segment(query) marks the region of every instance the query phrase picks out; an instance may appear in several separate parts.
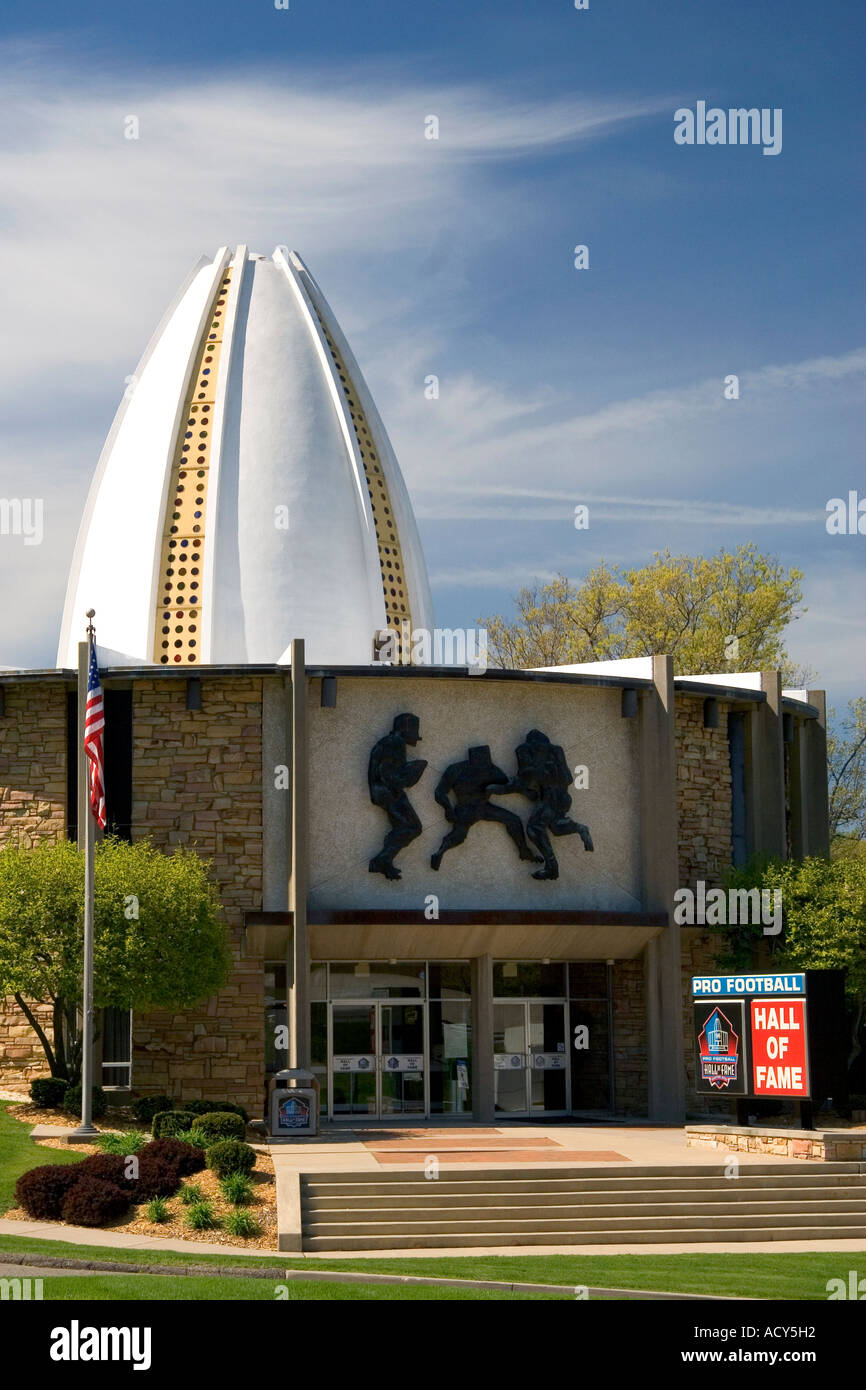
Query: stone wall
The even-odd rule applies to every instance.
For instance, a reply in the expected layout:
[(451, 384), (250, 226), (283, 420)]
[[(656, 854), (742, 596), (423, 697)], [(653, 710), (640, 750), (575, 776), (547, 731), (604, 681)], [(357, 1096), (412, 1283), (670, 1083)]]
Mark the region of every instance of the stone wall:
[(697, 879), (703, 879), (708, 886), (722, 886), (723, 873), (731, 863), (731, 783), (727, 729), (727, 706), (719, 702), (719, 726), (716, 730), (703, 728), (703, 698), (678, 696), (676, 700), (676, 745), (679, 834), (679, 885), (693, 887)]
[(708, 1125), (697, 1128), (686, 1127), (686, 1146), (745, 1152), (794, 1159), (832, 1161), (866, 1160), (866, 1132), (853, 1130), (823, 1131), (786, 1131), (775, 1129), (760, 1130), (753, 1127), (715, 1127)]
[(613, 968), (613, 1020), (616, 1112), (631, 1115), (646, 1115), (648, 1107), (648, 1087), (644, 964), (643, 957), (635, 959), (617, 960)]
[[(66, 826), (66, 686), (60, 681), (4, 685), (5, 713), (0, 720), (0, 846), (13, 842), (31, 847), (43, 839), (54, 840), (64, 837)], [(41, 1046), (13, 999), (0, 1001), (0, 1084), (14, 1085), (49, 1072)], [(49, 1004), (36, 1009), (41, 1025), (50, 1024), (51, 1008)]]
[(158, 679), (135, 682), (134, 693), (133, 838), (150, 834), (155, 845), (169, 851), (180, 845), (191, 846), (211, 861), (229, 926), (235, 965), (231, 980), (219, 994), (198, 1007), (178, 1013), (160, 1011), (134, 1018), (133, 1084), (136, 1092), (165, 1092), (179, 1099), (233, 1099), (260, 1115), (264, 1092), (264, 1002), (262, 961), (244, 957), (243, 911), (261, 907), (262, 854), (261, 789), (261, 680), (248, 677), (202, 681), (202, 710), (187, 711), (185, 681)]

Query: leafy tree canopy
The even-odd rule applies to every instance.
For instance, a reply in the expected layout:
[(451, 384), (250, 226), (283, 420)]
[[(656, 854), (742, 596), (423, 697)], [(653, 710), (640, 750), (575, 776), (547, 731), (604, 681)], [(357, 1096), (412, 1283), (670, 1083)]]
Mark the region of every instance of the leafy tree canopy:
[[(188, 848), (165, 856), (146, 840), (132, 844), (108, 837), (95, 848), (94, 1006), (144, 1009), (185, 1007), (218, 991), (230, 971), (230, 953), (216, 889), (207, 878), (209, 865)], [(32, 849), (9, 845), (0, 851), (0, 993), (13, 994), (34, 1027), (34, 1019), (26, 1001), (54, 1005), (55, 1048), (36, 1028), (55, 1074), (65, 1074), (65, 1060), (60, 1030), (61, 1016), (68, 1022), (81, 998), (83, 958), (84, 853), (73, 842), (45, 842)]]
[(800, 569), (787, 569), (750, 543), (707, 557), (656, 552), (650, 565), (626, 570), (600, 562), (577, 585), (561, 574), (549, 584), (524, 587), (516, 597), (518, 620), (511, 622), (498, 615), (479, 620), (487, 627), (490, 656), (496, 665), (515, 669), (671, 653), (677, 674), (781, 668), (788, 684), (806, 684), (812, 675), (790, 665), (781, 638), (788, 624), (796, 618), (802, 598)]

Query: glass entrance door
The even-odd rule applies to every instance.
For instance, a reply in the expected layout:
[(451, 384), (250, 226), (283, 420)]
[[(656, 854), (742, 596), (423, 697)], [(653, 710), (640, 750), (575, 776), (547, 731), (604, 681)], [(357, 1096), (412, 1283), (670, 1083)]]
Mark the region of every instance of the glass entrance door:
[(568, 1106), (567, 1086), (566, 1009), (565, 1003), (524, 1000), (494, 1003), (494, 1081), (495, 1109), (497, 1113), (514, 1116), (544, 1113), (566, 1113)]
[(380, 1113), (384, 1115), (408, 1114), (421, 1115), (425, 1114), (424, 1075), (424, 1035), (423, 1004), (418, 1002), (407, 1004), (382, 1003), (376, 1006), (379, 1014), (379, 1031), (381, 1055), (381, 1084)]
[(376, 1004), (334, 1004), (332, 1011), (332, 1103), (334, 1115), (378, 1115), (378, 1057)]
[(334, 1003), (331, 1007), (332, 1112), (334, 1116), (365, 1116), (422, 1115), (426, 1113), (425, 1079), (424, 1006), (421, 1000), (409, 1003)]
[(528, 1077), (529, 1083), (529, 1108), (531, 1112), (564, 1113), (567, 1109), (567, 1064), (565, 1003), (528, 1002), (526, 1006), (528, 1015), (529, 1057)]

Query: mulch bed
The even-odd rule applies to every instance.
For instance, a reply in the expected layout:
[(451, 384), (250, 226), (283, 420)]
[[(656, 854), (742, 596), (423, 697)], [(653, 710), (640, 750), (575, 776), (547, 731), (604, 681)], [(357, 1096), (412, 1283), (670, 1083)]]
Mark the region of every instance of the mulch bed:
[[(267, 1154), (256, 1152), (256, 1163), (250, 1177), (254, 1190), (253, 1202), (242, 1208), (236, 1208), (221, 1195), (217, 1175), (206, 1168), (184, 1180), (185, 1184), (196, 1184), (212, 1205), (215, 1217), (220, 1220), (236, 1210), (248, 1211), (262, 1228), (259, 1236), (246, 1238), (232, 1235), (220, 1227), (209, 1230), (193, 1230), (183, 1222), (187, 1209), (181, 1201), (180, 1193), (166, 1200), (169, 1216), (167, 1220), (158, 1223), (147, 1220), (146, 1203), (132, 1206), (122, 1219), (94, 1229), (115, 1231), (119, 1233), (182, 1239), (191, 1243), (203, 1242), (243, 1249), (256, 1248), (277, 1250), (276, 1188), (273, 1163)], [(29, 1125), (46, 1124), (57, 1125), (74, 1124), (74, 1120), (58, 1111), (44, 1111), (29, 1103), (10, 1107), (8, 1113)], [(147, 1132), (147, 1126), (112, 1115), (94, 1123), (101, 1132), (123, 1132), (134, 1129)], [(83, 1157), (100, 1151), (97, 1146), (84, 1144), (71, 1146), (61, 1137), (34, 1141), (41, 1147), (70, 1150)], [(30, 1223), (31, 1219), (21, 1208), (15, 1208), (4, 1213), (5, 1218)], [(49, 1223), (64, 1230), (64, 1222)]]

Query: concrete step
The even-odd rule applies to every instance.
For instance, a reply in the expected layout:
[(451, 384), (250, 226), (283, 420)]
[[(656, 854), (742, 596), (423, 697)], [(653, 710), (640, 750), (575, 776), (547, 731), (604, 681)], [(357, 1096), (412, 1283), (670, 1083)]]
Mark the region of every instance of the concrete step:
[(481, 1233), (489, 1229), (509, 1229), (515, 1232), (526, 1229), (594, 1233), (608, 1231), (629, 1232), (661, 1227), (671, 1232), (696, 1227), (713, 1233), (727, 1229), (771, 1224), (779, 1228), (822, 1222), (825, 1232), (840, 1225), (857, 1227), (861, 1236), (866, 1235), (866, 1210), (842, 1208), (834, 1212), (796, 1209), (766, 1210), (766, 1204), (734, 1204), (730, 1211), (708, 1214), (700, 1209), (656, 1209), (640, 1214), (618, 1215), (609, 1209), (586, 1212), (568, 1208), (556, 1212), (513, 1209), (493, 1213), (486, 1209), (473, 1209), (434, 1214), (423, 1208), (409, 1214), (404, 1212), (372, 1213), (345, 1212), (340, 1219), (318, 1220), (313, 1218), (303, 1225), (309, 1235), (409, 1234), (420, 1232), (449, 1233)]
[[(703, 1182), (733, 1181), (727, 1175), (726, 1164), (716, 1165), (642, 1168), (631, 1165), (608, 1165), (604, 1168), (570, 1168), (557, 1163), (555, 1167), (542, 1170), (535, 1168), (489, 1168), (480, 1173), (475, 1169), (440, 1169), (439, 1182), (474, 1185), (488, 1190), (494, 1185), (517, 1182), (547, 1185), (552, 1182), (600, 1183), (610, 1185), (638, 1181), (656, 1184), (684, 1181)], [(840, 1176), (866, 1176), (866, 1162), (811, 1163), (803, 1162), (772, 1165), (740, 1164), (738, 1181), (765, 1179), (782, 1183), (794, 1176), (808, 1176), (809, 1181), (829, 1181)], [(412, 1170), (395, 1168), (388, 1170), (367, 1170), (349, 1173), (344, 1172), (304, 1173), (305, 1181), (311, 1188), (318, 1185), (383, 1186), (411, 1183), (424, 1188), (430, 1181)]]
[[(694, 1227), (672, 1233), (665, 1225), (640, 1231), (596, 1233), (590, 1236), (565, 1232), (493, 1230), (485, 1232), (482, 1240), (477, 1233), (424, 1233), (395, 1237), (391, 1235), (321, 1235), (304, 1237), (303, 1249), (310, 1252), (405, 1249), (554, 1245), (573, 1245), (576, 1251), (588, 1245), (640, 1244), (659, 1245), (674, 1243), (694, 1244), (716, 1239), (732, 1242), (768, 1242), (784, 1240), (813, 1241), (827, 1239), (827, 1228), (823, 1224), (783, 1228), (771, 1227), (728, 1228), (721, 1234)], [(832, 1239), (864, 1239), (863, 1225), (833, 1228)]]
[(839, 1179), (837, 1185), (755, 1186), (739, 1181), (707, 1188), (677, 1186), (618, 1190), (535, 1186), (528, 1191), (511, 1188), (492, 1192), (473, 1188), (469, 1191), (433, 1181), (409, 1193), (402, 1188), (371, 1192), (361, 1188), (336, 1194), (326, 1191), (304, 1191), (302, 1198), (304, 1210), (311, 1212), (340, 1212), (348, 1207), (367, 1210), (390, 1208), (438, 1207), (468, 1205), (497, 1207), (516, 1204), (531, 1206), (560, 1205), (615, 1204), (619, 1206), (643, 1205), (651, 1198), (666, 1202), (687, 1201), (700, 1204), (750, 1200), (787, 1203), (791, 1201), (814, 1202), (847, 1200), (866, 1201), (866, 1182), (854, 1186), (849, 1180)]
[(797, 1239), (866, 1238), (866, 1165), (853, 1162), (833, 1164), (741, 1165), (737, 1179), (726, 1176), (726, 1165), (639, 1169), (629, 1166), (594, 1170), (553, 1168), (449, 1172), (432, 1181), (406, 1171), (310, 1174), (301, 1176), (300, 1189), (304, 1250), (460, 1247), (564, 1243), (575, 1245)]

